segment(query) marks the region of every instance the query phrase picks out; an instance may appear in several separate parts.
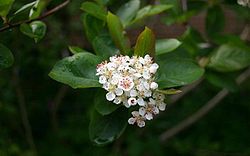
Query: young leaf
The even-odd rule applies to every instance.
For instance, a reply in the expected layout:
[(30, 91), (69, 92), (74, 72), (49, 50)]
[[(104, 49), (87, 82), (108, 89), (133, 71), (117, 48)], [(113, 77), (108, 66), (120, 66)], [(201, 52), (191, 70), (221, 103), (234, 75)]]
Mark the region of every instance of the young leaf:
[(15, 0), (0, 0), (0, 15), (3, 19), (5, 21), (6, 20), (6, 16), (7, 16), (12, 5), (14, 1)]
[(121, 22), (117, 16), (109, 12), (107, 16), (107, 22), (110, 34), (115, 44), (120, 50), (121, 54), (128, 55), (130, 51), (130, 44), (129, 39), (125, 36), (125, 32), (124, 30)]
[(81, 9), (81, 10), (86, 11), (84, 12), (88, 13), (93, 16), (101, 20), (106, 21), (106, 19), (107, 11), (101, 6), (100, 6), (97, 4), (93, 2), (84, 2), (83, 4), (82, 2)]
[(96, 93), (95, 100), (94, 99), (95, 108), (99, 114), (100, 113), (102, 115), (107, 115), (113, 112), (119, 107), (122, 105), (117, 105), (112, 102), (111, 102), (106, 99), (106, 94), (107, 92), (103, 89), (98, 89)]
[(162, 56), (157, 59), (157, 63), (159, 64), (159, 68), (157, 72), (157, 75), (156, 80), (159, 86), (159, 89), (174, 87), (185, 85), (193, 82), (199, 79), (203, 75), (204, 71), (204, 69), (199, 67), (199, 66), (192, 61), (192, 60), (179, 57), (170, 57), (168, 54), (172, 54), (170, 52), (164, 56)]
[(6, 68), (10, 67), (13, 63), (14, 62), (14, 58), (13, 55), (9, 49), (2, 44), (0, 44), (0, 69)]
[(101, 62), (100, 58), (90, 53), (78, 53), (70, 57), (65, 58), (62, 60), (56, 63), (49, 75), (51, 78), (62, 83), (67, 84), (73, 88), (84, 88), (97, 87), (101, 87), (101, 86), (98, 81), (98, 77), (96, 75), (96, 65)]
[(68, 47), (70, 52), (73, 54), (82, 53), (83, 52), (87, 52), (87, 51), (76, 46), (70, 46)]
[(89, 127), (89, 133), (91, 141), (97, 145), (104, 145), (110, 143), (119, 137), (124, 131), (127, 125), (128, 113), (129, 112), (125, 109), (121, 107), (109, 115), (101, 116), (98, 112), (94, 111), (91, 117), (91, 119)]
[(153, 57), (154, 57), (155, 53), (155, 36), (152, 30), (147, 27), (146, 27), (144, 31), (141, 33), (137, 39), (137, 41), (135, 47), (134, 54), (138, 56), (143, 56), (147, 54), (148, 54)]
[(159, 55), (167, 53), (172, 51), (179, 47), (181, 44), (181, 42), (179, 40), (175, 39), (160, 39), (162, 40), (157, 40), (156, 43), (156, 55)]
[(95, 38), (92, 43), (94, 49), (96, 54), (101, 57), (107, 59), (112, 56), (119, 54), (119, 50), (117, 49), (112, 41), (111, 37), (108, 35), (100, 35), (96, 37)]
[(28, 24), (25, 23), (20, 26), (20, 31), (24, 34), (34, 39), (36, 43), (42, 39), (45, 35), (47, 27), (46, 28), (46, 24), (41, 21), (35, 21)]
[(21, 13), (27, 9), (28, 9), (34, 6), (37, 2), (38, 1), (34, 1), (34, 2), (29, 3), (23, 6), (14, 13), (14, 15), (20, 14)]
[(117, 15), (121, 20), (125, 28), (131, 21), (132, 21), (140, 7), (140, 0), (130, 0), (130, 1), (126, 3), (121, 7), (119, 9), (118, 8)]
[(34, 19), (40, 16), (42, 12), (45, 8), (47, 6), (48, 2), (47, 0), (36, 0), (36, 2), (33, 6), (30, 11), (29, 16), (30, 19)]
[(223, 44), (215, 51), (211, 54), (210, 59), (208, 66), (209, 67), (218, 71), (225, 72), (236, 71), (244, 68), (250, 65), (250, 49), (249, 47), (245, 47), (229, 44)]

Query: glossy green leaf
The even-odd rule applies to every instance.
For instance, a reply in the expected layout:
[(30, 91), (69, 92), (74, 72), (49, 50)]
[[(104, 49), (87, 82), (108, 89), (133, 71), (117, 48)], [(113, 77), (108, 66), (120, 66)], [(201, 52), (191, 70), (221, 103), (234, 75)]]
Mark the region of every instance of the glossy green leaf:
[(14, 1), (15, 0), (0, 0), (0, 15), (5, 21), (5, 18), (8, 14)]
[(225, 23), (224, 14), (222, 8), (220, 6), (216, 5), (217, 6), (213, 6), (213, 7), (208, 9), (206, 19), (206, 31), (208, 36), (213, 37), (213, 35), (214, 35), (221, 32), (224, 28)]
[(121, 20), (125, 28), (130, 22), (131, 22), (136, 15), (136, 14), (140, 7), (140, 0), (130, 0), (130, 1), (126, 3), (118, 9), (117, 14), (117, 15)]
[(96, 75), (96, 66), (101, 62), (100, 58), (90, 53), (78, 53), (74, 55), (66, 58), (56, 63), (52, 70), (49, 74), (50, 77), (55, 80), (68, 85), (72, 87), (73, 88), (84, 88), (97, 87), (101, 87), (101, 86), (98, 81), (98, 77)]
[(87, 52), (87, 51), (79, 47), (75, 46), (70, 46), (68, 47), (70, 52), (73, 54), (82, 53), (83, 52)]
[(101, 35), (97, 36), (93, 41), (92, 44), (96, 54), (101, 57), (107, 59), (112, 56), (119, 54), (120, 54), (118, 49), (117, 49), (112, 41), (111, 37), (108, 35)]
[(250, 48), (248, 47), (237, 46), (235, 45), (229, 44), (226, 44), (222, 45), (216, 50), (211, 54), (210, 59), (208, 66), (209, 67), (215, 70), (223, 72), (227, 72), (239, 70), (244, 68), (250, 65)]
[(103, 115), (107, 115), (113, 112), (119, 107), (122, 105), (113, 104), (115, 103), (109, 101), (106, 99), (106, 95), (107, 91), (105, 91), (105, 90), (101, 88), (102, 89), (98, 89), (96, 93), (95, 100), (94, 99), (95, 108), (97, 111), (98, 112)]
[(231, 76), (231, 75), (223, 73), (213, 72), (206, 72), (205, 76), (208, 81), (209, 82), (213, 85), (220, 88), (225, 88), (230, 91), (233, 92), (237, 91), (238, 90), (238, 86), (235, 80), (236, 79)]
[(107, 11), (101, 6), (93, 2), (84, 2), (83, 4), (82, 2), (81, 9), (82, 10), (91, 15), (101, 20), (106, 21), (106, 19)]
[(121, 22), (117, 16), (109, 12), (107, 16), (107, 23), (109, 31), (113, 41), (119, 50), (120, 50), (121, 54), (128, 55), (130, 51), (130, 43), (129, 39), (125, 36), (125, 30), (124, 30)]
[(42, 12), (46, 7), (48, 3), (48, 1), (46, 0), (36, 0), (36, 2), (33, 6), (30, 11), (29, 16), (30, 19), (34, 19), (40, 16)]
[(161, 40), (156, 40), (156, 55), (159, 55), (167, 53), (172, 51), (179, 47), (181, 44), (181, 42), (179, 40), (175, 39), (159, 39)]
[(89, 127), (89, 133), (91, 141), (97, 145), (104, 145), (110, 143), (119, 137), (124, 131), (127, 125), (128, 116), (128, 112), (127, 109), (121, 107), (109, 115), (101, 116), (98, 112), (94, 111), (91, 117), (91, 119)]
[(183, 58), (179, 57), (175, 57), (167, 54), (171, 54), (172, 53), (168, 53), (163, 56), (160, 56), (157, 60), (158, 65), (159, 63), (159, 68), (157, 72), (156, 80), (159, 86), (159, 89), (167, 88), (185, 85), (189, 84), (199, 79), (200, 79), (204, 72), (204, 69), (200, 67), (190, 59)]
[(146, 6), (138, 11), (135, 18), (130, 24), (136, 23), (137, 22), (147, 17), (155, 15), (167, 10), (173, 7), (172, 5), (165, 5), (161, 4), (163, 5), (153, 5), (155, 6), (150, 5)]
[(0, 69), (7, 68), (11, 66), (13, 64), (14, 60), (13, 54), (11, 52), (7, 47), (2, 44), (0, 44)]
[(155, 54), (155, 36), (152, 30), (146, 27), (144, 31), (141, 33), (137, 39), (134, 52), (134, 55), (140, 56), (144, 56), (144, 55), (148, 54), (153, 57)]
[(34, 1), (34, 2), (29, 3), (23, 6), (14, 13), (14, 15), (20, 14), (21, 13), (28, 9), (29, 9), (34, 6), (37, 2), (38, 1)]
[(94, 17), (89, 14), (84, 14), (83, 18), (81, 19), (83, 19), (83, 23), (85, 34), (89, 42), (92, 43), (93, 39), (101, 33), (104, 27), (104, 23), (103, 21), (98, 19)]

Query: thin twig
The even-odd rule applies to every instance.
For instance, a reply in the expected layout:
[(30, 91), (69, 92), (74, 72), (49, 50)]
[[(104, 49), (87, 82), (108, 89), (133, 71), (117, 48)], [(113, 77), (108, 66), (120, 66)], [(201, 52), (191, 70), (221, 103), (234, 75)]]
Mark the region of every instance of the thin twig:
[[(229, 93), (229, 91), (228, 90), (224, 88), (210, 100), (201, 108), (195, 113), (184, 120), (172, 128), (169, 129), (160, 135), (160, 140), (163, 141), (161, 142), (166, 141), (177, 134), (193, 124), (198, 121), (203, 117), (211, 110), (217, 105), (219, 104), (221, 100), (225, 98)], [(250, 77), (250, 68), (249, 68), (239, 76), (238, 77), (236, 80), (237, 83), (240, 84), (242, 83)]]
[(7, 25), (1, 28), (0, 27), (0, 32), (16, 27), (24, 23), (30, 23), (37, 20), (41, 20), (53, 14), (61, 9), (67, 5), (70, 1), (71, 0), (66, 0), (66, 1), (60, 4), (47, 12), (40, 16), (34, 19), (25, 20), (17, 22), (12, 24), (10, 23)]
[(29, 120), (27, 112), (27, 110), (25, 102), (25, 97), (22, 90), (20, 85), (19, 78), (18, 70), (16, 67), (13, 72), (13, 80), (15, 87), (18, 100), (18, 102), (20, 110), (21, 117), (22, 123), (23, 124), (25, 133), (26, 139), (29, 145), (33, 152), (35, 152), (35, 155), (37, 155), (37, 152), (33, 137), (32, 130)]

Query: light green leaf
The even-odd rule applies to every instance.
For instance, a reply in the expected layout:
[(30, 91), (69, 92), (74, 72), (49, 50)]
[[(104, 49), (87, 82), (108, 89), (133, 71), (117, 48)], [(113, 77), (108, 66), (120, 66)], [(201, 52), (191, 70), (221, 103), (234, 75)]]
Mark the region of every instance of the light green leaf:
[(96, 54), (101, 57), (107, 59), (112, 56), (119, 54), (119, 50), (117, 49), (112, 41), (111, 37), (108, 35), (101, 35), (97, 36), (93, 41), (92, 44)]
[(223, 72), (227, 72), (236, 71), (244, 68), (250, 65), (250, 48), (248, 47), (239, 46), (235, 45), (227, 44), (223, 44), (225, 45), (222, 45), (216, 50), (211, 54), (210, 59), (208, 66), (209, 67), (215, 70)]
[(30, 11), (29, 16), (30, 19), (34, 19), (40, 16), (42, 12), (46, 7), (48, 3), (48, 1), (46, 0), (37, 0), (35, 4), (33, 6)]
[(157, 92), (164, 94), (170, 95), (177, 94), (178, 94), (182, 92), (181, 90), (173, 89), (169, 89), (165, 90), (157, 90)]
[(89, 133), (91, 141), (97, 145), (104, 145), (110, 143), (119, 137), (124, 131), (127, 125), (128, 115), (128, 110), (121, 107), (109, 115), (101, 116), (98, 112), (94, 111), (91, 117), (91, 119), (89, 127)]
[(173, 7), (172, 5), (157, 5), (151, 6), (153, 5), (150, 5), (146, 6), (138, 11), (136, 16), (134, 20), (130, 23), (130, 25), (135, 23), (147, 17), (151, 16), (156, 15)]
[(162, 40), (157, 40), (156, 43), (156, 55), (159, 55), (167, 53), (172, 51), (179, 47), (181, 44), (181, 42), (179, 40), (175, 39), (160, 39)]
[(102, 115), (107, 115), (115, 111), (115, 110), (121, 106), (121, 105), (114, 104), (114, 103), (109, 101), (106, 99), (106, 95), (107, 91), (105, 91), (105, 90), (101, 88), (102, 89), (98, 89), (96, 93), (95, 100), (94, 99), (95, 109)]
[(15, 0), (0, 0), (0, 15), (5, 21), (6, 19), (6, 17), (8, 14), (14, 1)]
[(101, 62), (100, 58), (90, 53), (78, 53), (70, 57), (65, 58), (62, 60), (56, 63), (52, 70), (49, 74), (50, 77), (55, 80), (68, 85), (72, 87), (73, 88), (84, 88), (97, 87), (101, 87), (101, 86), (98, 81), (98, 77), (96, 75), (96, 66)]
[(14, 15), (20, 14), (21, 13), (27, 9), (28, 9), (34, 6), (37, 2), (38, 1), (34, 1), (34, 2), (29, 3), (23, 6), (14, 13)]
[(109, 30), (111, 36), (113, 41), (117, 47), (119, 49), (120, 49), (121, 54), (128, 55), (130, 51), (130, 43), (129, 39), (125, 36), (125, 32), (124, 30), (121, 22), (117, 16), (109, 12), (107, 16), (107, 22)]
[(101, 20), (106, 21), (106, 19), (107, 11), (101, 6), (100, 6), (97, 4), (93, 2), (86, 2), (82, 3), (82, 4), (80, 9), (93, 16)]
[(140, 7), (140, 0), (130, 0), (130, 1), (126, 3), (118, 9), (117, 14), (117, 15), (121, 20), (125, 28), (130, 22), (131, 22), (136, 15), (136, 14)]
[(141, 33), (137, 39), (136, 45), (135, 46), (134, 55), (140, 56), (144, 56), (144, 55), (148, 54), (153, 57), (154, 57), (155, 53), (155, 36), (152, 30), (146, 27), (145, 26), (145, 30)]
[(199, 79), (203, 75), (204, 71), (204, 69), (200, 67), (195, 63), (192, 60), (179, 57), (172, 57), (167, 54), (171, 54), (172, 53), (168, 53), (163, 56), (160, 56), (157, 60), (158, 65), (159, 63), (159, 68), (157, 72), (156, 80), (159, 86), (159, 89), (175, 87), (189, 84)]
[(0, 43), (0, 69), (7, 68), (11, 66), (13, 64), (14, 60), (13, 54), (11, 52), (7, 47)]
[(45, 36), (47, 27), (46, 28), (46, 24), (41, 21), (35, 21), (28, 24), (25, 23), (20, 26), (20, 31), (24, 34), (34, 39), (36, 43), (39, 41)]
[(68, 47), (71, 53), (74, 54), (85, 52), (88, 52), (86, 50), (79, 48), (81, 47), (74, 46), (70, 46)]

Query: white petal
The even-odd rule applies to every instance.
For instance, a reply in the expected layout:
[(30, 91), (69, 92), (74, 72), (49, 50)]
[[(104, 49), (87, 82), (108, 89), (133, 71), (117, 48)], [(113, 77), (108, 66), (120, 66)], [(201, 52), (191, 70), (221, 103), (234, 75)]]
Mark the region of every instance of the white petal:
[(154, 99), (150, 98), (149, 99), (149, 104), (154, 105), (156, 104), (156, 101)]
[(128, 100), (128, 104), (131, 105), (136, 105), (137, 103), (137, 102), (136, 98), (129, 98)]
[(145, 89), (149, 90), (150, 87), (148, 82), (144, 81), (146, 82), (143, 82), (143, 86), (144, 84)]
[(139, 97), (141, 98), (138, 98), (137, 103), (141, 106), (145, 106), (145, 100), (144, 102), (143, 98)]
[(106, 95), (106, 99), (109, 101), (111, 101), (115, 99), (115, 94), (112, 92), (108, 92)]
[(156, 114), (159, 114), (159, 109), (156, 107), (153, 108), (153, 112), (156, 116)]
[(115, 94), (119, 96), (121, 96), (123, 94), (123, 90), (120, 88), (116, 88), (115, 90)]
[(105, 76), (100, 76), (99, 79), (99, 83), (104, 84), (108, 81), (107, 80)]
[(166, 104), (165, 103), (161, 103), (159, 106), (159, 110), (164, 111), (166, 107)]
[(154, 90), (158, 88), (158, 84), (156, 82), (152, 82), (150, 85), (150, 88)]
[(137, 124), (140, 128), (145, 126), (145, 121), (141, 120), (139, 120), (138, 119)]
[(150, 74), (148, 70), (144, 70), (143, 73), (143, 78), (148, 79), (150, 79)]
[(127, 108), (129, 108), (131, 105), (127, 102), (129, 101), (123, 101), (124, 106)]
[(142, 106), (139, 110), (139, 114), (142, 116), (144, 116), (146, 112), (146, 109), (143, 107)]
[(135, 91), (134, 89), (130, 91), (130, 96), (132, 97), (136, 97), (138, 95), (136, 89)]
[(128, 123), (130, 124), (134, 124), (136, 120), (136, 119), (132, 117), (128, 119)]
[(150, 97), (152, 94), (152, 92), (147, 90), (147, 91), (144, 92), (144, 94), (146, 97)]
[(150, 112), (146, 113), (146, 114), (145, 116), (147, 120), (152, 120), (153, 118), (153, 117), (152, 113), (148, 113)]
[(138, 111), (134, 111), (131, 113), (133, 116), (134, 117), (139, 117), (139, 112)]
[(152, 72), (153, 74), (156, 73), (157, 69), (159, 68), (158, 64), (155, 63), (151, 65), (149, 69), (151, 74)]
[(113, 102), (116, 104), (120, 104), (121, 102), (121, 98), (117, 97), (116, 97)]

